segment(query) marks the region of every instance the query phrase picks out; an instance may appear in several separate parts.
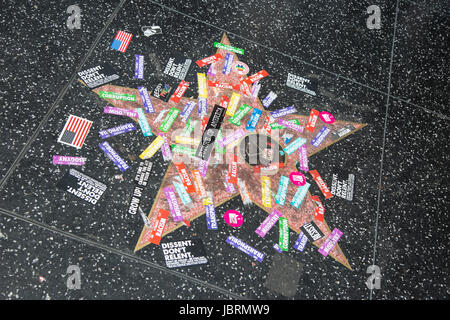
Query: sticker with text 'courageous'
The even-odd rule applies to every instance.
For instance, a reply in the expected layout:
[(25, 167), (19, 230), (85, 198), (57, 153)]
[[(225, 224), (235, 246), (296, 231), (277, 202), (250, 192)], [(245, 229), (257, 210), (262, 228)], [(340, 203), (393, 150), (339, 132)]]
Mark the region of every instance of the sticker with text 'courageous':
[(206, 264), (208, 261), (206, 255), (205, 249), (202, 240), (199, 238), (193, 238), (188, 240), (165, 242), (161, 242), (161, 249), (162, 249), (166, 265), (168, 268), (172, 268), (189, 266), (193, 265)]
[(78, 171), (74, 169), (70, 169), (57, 184), (56, 186), (60, 189), (64, 190), (69, 193), (74, 195), (79, 198), (87, 202), (92, 204), (96, 204), (99, 199), (106, 189), (106, 185)]

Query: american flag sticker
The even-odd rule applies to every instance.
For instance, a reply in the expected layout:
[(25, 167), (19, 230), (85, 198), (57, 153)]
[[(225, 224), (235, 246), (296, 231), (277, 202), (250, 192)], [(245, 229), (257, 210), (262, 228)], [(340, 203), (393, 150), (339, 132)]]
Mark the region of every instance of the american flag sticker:
[(70, 115), (58, 139), (58, 142), (61, 143), (70, 145), (79, 149), (81, 148), (90, 129), (93, 122), (73, 115)]
[(111, 48), (118, 51), (125, 52), (133, 36), (132, 34), (119, 30), (111, 45)]

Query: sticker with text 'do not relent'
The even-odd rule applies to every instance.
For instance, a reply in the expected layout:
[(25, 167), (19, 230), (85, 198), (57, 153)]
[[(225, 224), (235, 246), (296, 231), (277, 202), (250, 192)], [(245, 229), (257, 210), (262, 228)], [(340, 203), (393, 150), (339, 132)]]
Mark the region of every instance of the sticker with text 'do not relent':
[(161, 246), (163, 253), (166, 265), (168, 268), (183, 267), (194, 265), (205, 264), (208, 262), (205, 249), (202, 240), (199, 238), (193, 238), (191, 239), (183, 240), (179, 241), (161, 242)]

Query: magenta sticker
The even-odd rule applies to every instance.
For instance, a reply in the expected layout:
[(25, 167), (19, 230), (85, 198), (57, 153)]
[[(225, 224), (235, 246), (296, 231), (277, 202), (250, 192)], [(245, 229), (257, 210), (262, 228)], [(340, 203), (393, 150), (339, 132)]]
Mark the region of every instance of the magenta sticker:
[(320, 112), (319, 116), (322, 121), (327, 124), (330, 124), (334, 123), (335, 119), (333, 115), (330, 113), (325, 111), (321, 111), (323, 112)]
[(224, 216), (225, 222), (229, 225), (233, 227), (239, 227), (241, 226), (243, 222), (243, 218), (242, 214), (237, 211), (233, 210), (228, 210), (225, 214)]
[(291, 182), (295, 185), (297, 186), (301, 186), (305, 185), (306, 181), (306, 179), (304, 175), (302, 173), (298, 172), (291, 172), (289, 177)]

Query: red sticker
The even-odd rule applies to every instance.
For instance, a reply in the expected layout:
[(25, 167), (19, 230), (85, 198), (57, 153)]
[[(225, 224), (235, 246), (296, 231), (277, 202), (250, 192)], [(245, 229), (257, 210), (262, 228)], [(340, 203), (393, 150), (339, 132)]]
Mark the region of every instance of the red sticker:
[(246, 83), (248, 84), (246, 85), (251, 85), (252, 83), (257, 81), (269, 75), (267, 71), (263, 70), (260, 71), (250, 76), (244, 80), (242, 81)]
[(200, 67), (202, 67), (218, 61), (225, 58), (219, 53), (216, 54), (211, 56), (210, 56), (200, 60), (196, 61), (196, 64)]
[(295, 185), (297, 186), (301, 186), (305, 185), (306, 181), (306, 179), (304, 175), (302, 173), (298, 172), (291, 172), (289, 177), (291, 182)]
[(175, 163), (176, 168), (178, 172), (183, 184), (185, 187), (187, 192), (190, 193), (195, 193), (196, 191), (195, 187), (188, 173), (184, 163), (180, 162), (181, 163)]
[(232, 85), (234, 84), (222, 82), (214, 82), (209, 80), (208, 83), (209, 86), (211, 87), (223, 89), (232, 89), (238, 91), (240, 90), (240, 85), (238, 84)]
[(170, 101), (177, 103), (179, 102), (181, 98), (184, 94), (189, 86), (189, 82), (184, 82), (186, 81), (182, 80), (176, 90), (172, 96), (171, 95)]
[(324, 195), (326, 199), (333, 197), (333, 196), (329, 189), (321, 177), (317, 170), (311, 170), (309, 172)]
[(311, 199), (316, 205), (314, 213), (314, 218), (319, 221), (324, 221), (324, 211), (325, 213), (324, 207), (319, 197), (320, 196), (311, 196)]
[(230, 162), (229, 167), (228, 178), (229, 176), (228, 182), (233, 184), (237, 184), (238, 165), (238, 159), (236, 155), (234, 155), (233, 154), (231, 164)]
[(312, 109), (310, 115), (310, 116), (308, 120), (307, 127), (306, 125), (305, 129), (311, 132), (313, 132), (315, 128), (319, 114), (319, 111)]
[(154, 225), (150, 238), (150, 242), (159, 245), (162, 237), (167, 220), (170, 212), (162, 209), (159, 209), (159, 213)]

